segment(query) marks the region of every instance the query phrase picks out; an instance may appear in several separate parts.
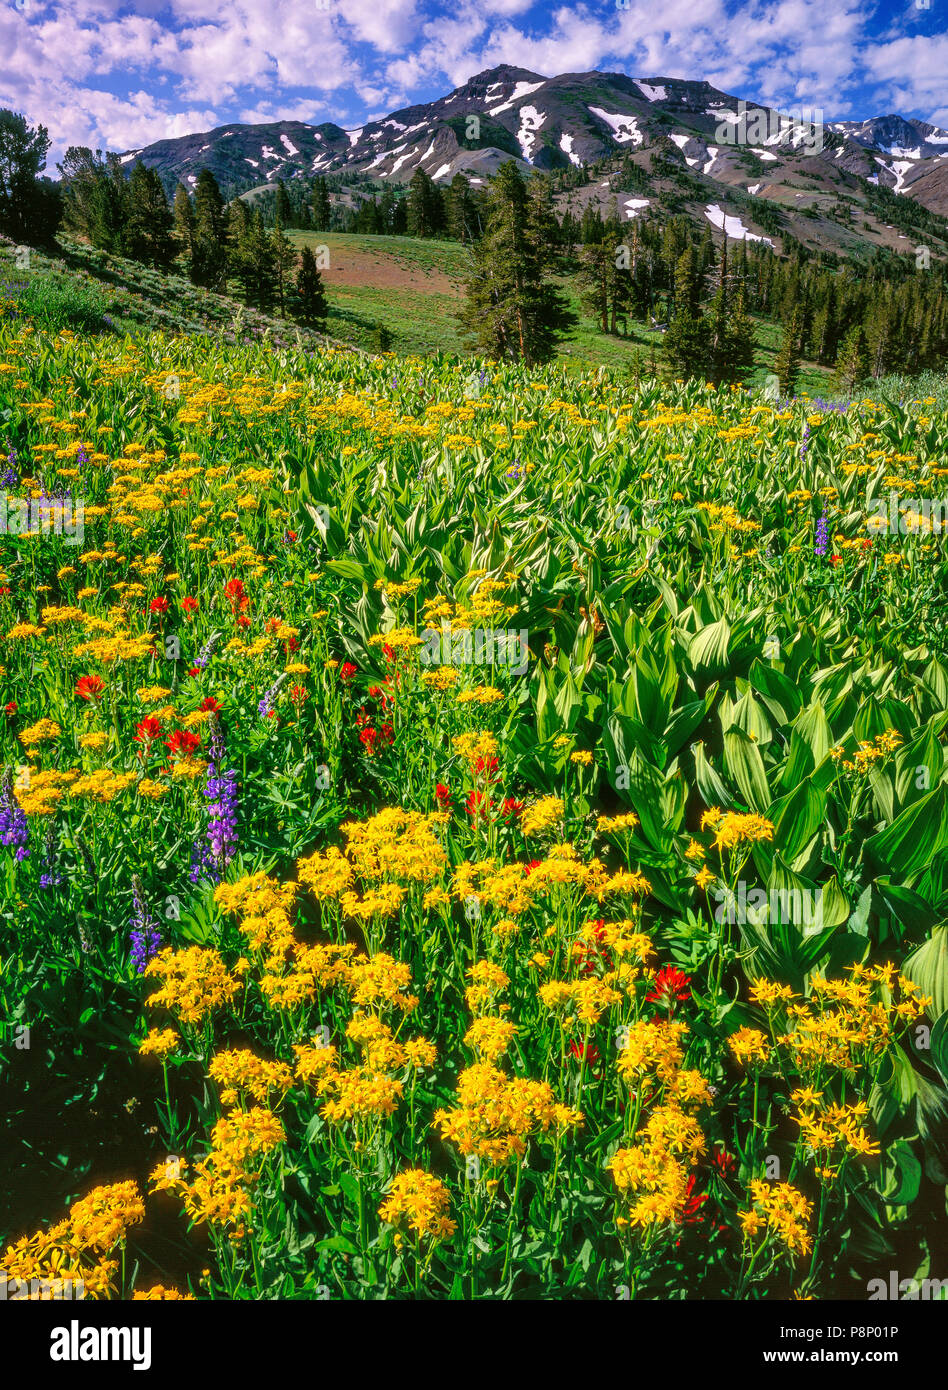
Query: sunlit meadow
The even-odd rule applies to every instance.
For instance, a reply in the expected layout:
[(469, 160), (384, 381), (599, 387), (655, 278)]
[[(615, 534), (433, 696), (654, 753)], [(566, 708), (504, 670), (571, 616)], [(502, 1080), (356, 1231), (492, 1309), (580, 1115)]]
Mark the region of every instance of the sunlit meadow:
[(866, 1281), (891, 1264), (925, 1274), (944, 1231), (948, 1057), (948, 841), (946, 560), (940, 517), (921, 501), (948, 495), (948, 417), (930, 401), (768, 402), (745, 391), (456, 361), (228, 348), (206, 339), (46, 336), (9, 313), (0, 331), (0, 410), (7, 436), (0, 566), (0, 995), (7, 1144), (2, 1266), (11, 1281), (80, 1281), (87, 1299), (865, 1298)]

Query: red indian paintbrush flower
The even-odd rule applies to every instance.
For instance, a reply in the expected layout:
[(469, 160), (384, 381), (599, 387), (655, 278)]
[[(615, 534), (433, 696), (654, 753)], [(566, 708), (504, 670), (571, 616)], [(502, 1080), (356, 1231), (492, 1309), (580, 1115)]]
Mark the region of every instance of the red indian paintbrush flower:
[(75, 688), (75, 695), (84, 701), (98, 701), (105, 688), (103, 679), (96, 675), (89, 675), (78, 678)]
[(474, 819), (489, 820), (493, 804), (490, 798), (480, 791), (472, 791), (467, 798), (465, 804), (468, 814)]
[(216, 713), (220, 712), (222, 708), (221, 704), (215, 697), (206, 696), (198, 708), (202, 711), (208, 711)]
[(164, 741), (170, 755), (182, 758), (189, 758), (200, 745), (200, 738), (191, 732), (183, 730), (176, 730), (169, 738)]
[(169, 604), (167, 599), (163, 597), (156, 597), (149, 603), (149, 610), (152, 614), (163, 615), (167, 614), (169, 610)]
[(244, 589), (242, 582), (239, 578), (234, 578), (227, 583), (224, 591), (234, 613), (241, 611), (249, 605), (249, 598)]
[(674, 1009), (675, 1003), (685, 1001), (691, 997), (690, 987), (691, 979), (676, 967), (666, 966), (656, 974), (651, 991), (646, 996), (646, 1002), (653, 1002), (670, 1011)]
[(182, 600), (181, 606), (183, 611), (188, 618), (198, 610), (199, 605), (197, 599), (191, 596), (185, 596)]
[(161, 724), (157, 718), (150, 715), (136, 725), (135, 741), (148, 745), (161, 736)]
[(435, 796), (440, 811), (447, 811), (451, 809), (451, 797), (449, 787), (445, 784), (437, 783), (435, 789)]

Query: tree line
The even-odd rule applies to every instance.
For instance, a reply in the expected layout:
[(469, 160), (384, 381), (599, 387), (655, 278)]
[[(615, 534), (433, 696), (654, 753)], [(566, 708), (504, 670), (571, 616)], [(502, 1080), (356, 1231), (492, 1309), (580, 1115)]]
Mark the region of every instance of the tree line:
[(266, 313), (275, 309), (310, 327), (323, 327), (329, 311), (319, 266), (311, 247), (297, 252), (278, 221), (272, 229), (265, 228), (261, 213), (239, 197), (226, 204), (212, 171), (205, 169), (197, 176), (193, 195), (179, 182), (170, 208), (157, 172), (136, 161), (127, 178), (118, 157), (71, 146), (60, 169), (65, 187), (63, 226), (68, 235), (86, 240), (94, 247), (167, 272), (181, 259), (193, 284), (224, 294), (234, 288), (245, 303)]

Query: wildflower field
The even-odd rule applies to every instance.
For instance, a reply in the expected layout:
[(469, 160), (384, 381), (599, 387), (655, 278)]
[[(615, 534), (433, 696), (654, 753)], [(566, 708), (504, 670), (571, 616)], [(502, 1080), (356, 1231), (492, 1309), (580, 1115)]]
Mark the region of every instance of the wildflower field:
[(927, 400), (784, 403), (699, 383), (630, 385), (609, 374), (216, 345), (212, 339), (49, 336), (10, 316), (0, 326), (0, 413), (8, 440), (0, 560), (0, 1098), (4, 1119), (0, 1264), (22, 1290), (67, 1280), (97, 1299), (857, 1299), (891, 1267), (924, 1279), (945, 1242), (948, 1171), (948, 638), (944, 536), (926, 503), (948, 492), (948, 416)]

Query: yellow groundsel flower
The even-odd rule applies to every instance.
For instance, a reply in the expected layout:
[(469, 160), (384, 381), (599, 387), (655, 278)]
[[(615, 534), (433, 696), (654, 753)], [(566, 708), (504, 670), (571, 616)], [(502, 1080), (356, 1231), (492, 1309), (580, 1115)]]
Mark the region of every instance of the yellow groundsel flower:
[(385, 1222), (400, 1228), (396, 1236), (396, 1244), (402, 1243), (402, 1227), (417, 1239), (436, 1244), (451, 1237), (457, 1229), (456, 1223), (449, 1218), (450, 1200), (447, 1190), (440, 1179), (420, 1169), (413, 1169), (395, 1176), (388, 1195), (379, 1208), (379, 1216)]

